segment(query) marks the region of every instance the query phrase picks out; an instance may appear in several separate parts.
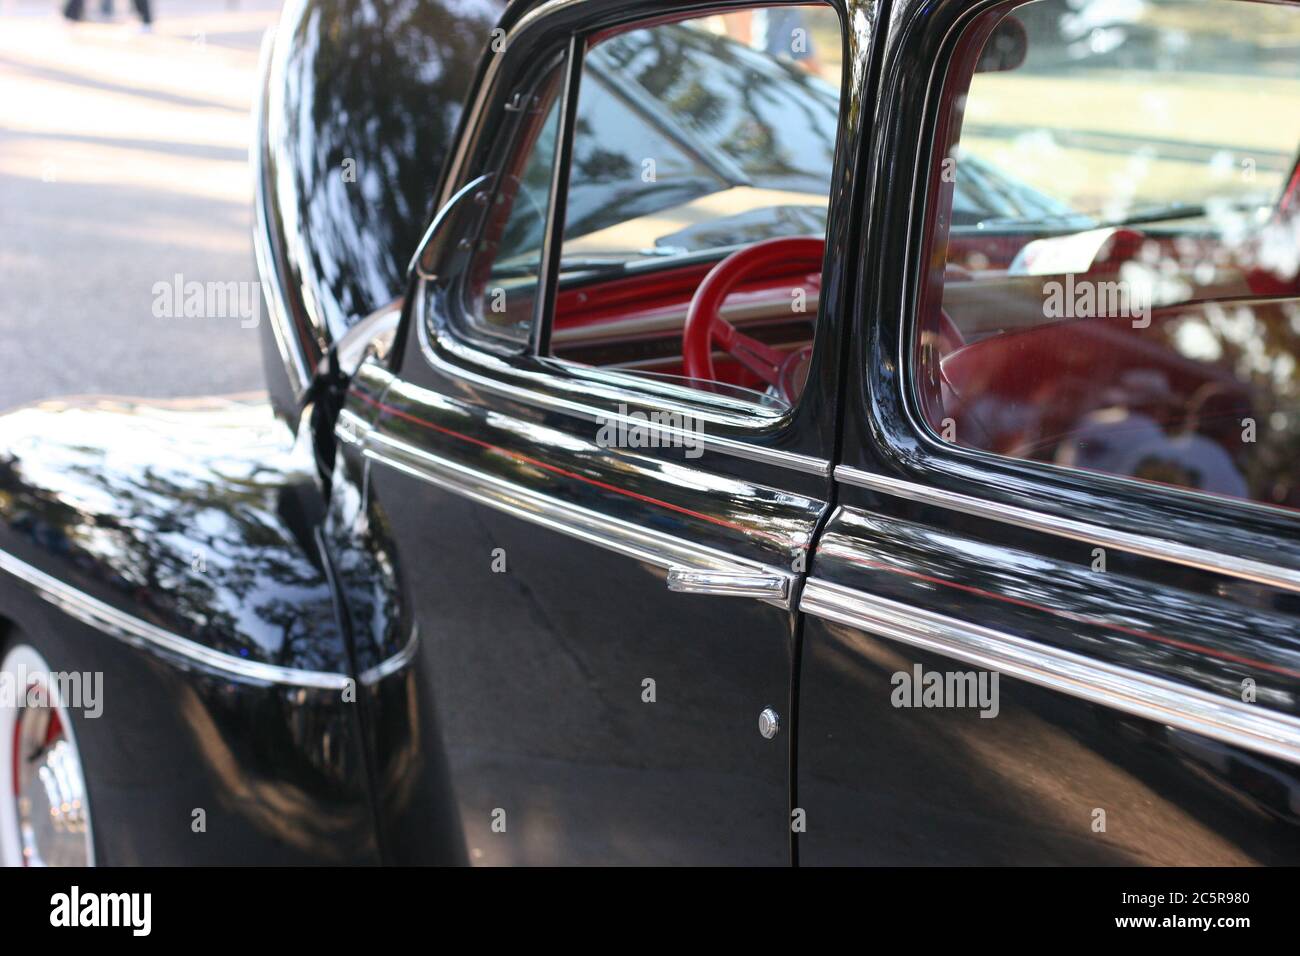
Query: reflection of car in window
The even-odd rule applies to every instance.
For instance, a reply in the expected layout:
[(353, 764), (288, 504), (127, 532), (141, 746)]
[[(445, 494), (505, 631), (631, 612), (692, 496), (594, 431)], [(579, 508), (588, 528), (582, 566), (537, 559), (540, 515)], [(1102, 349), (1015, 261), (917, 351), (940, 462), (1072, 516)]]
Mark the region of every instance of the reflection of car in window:
[[(685, 23), (620, 33), (593, 48), (584, 66), (581, 111), (576, 128), (564, 247), (567, 254), (588, 264), (596, 256), (616, 262), (735, 247), (773, 237), (823, 233), (838, 125), (839, 95), (834, 86), (787, 61)], [(1013, 217), (1020, 219), (1067, 216), (1069, 208), (975, 157), (962, 157), (956, 179), (954, 222), (963, 225)], [(543, 223), (540, 218), (516, 217), (520, 227), (503, 240), (500, 261), (507, 266), (516, 257), (530, 257), (540, 246)], [(523, 182), (535, 205), (546, 201), (550, 165), (537, 163)], [(553, 139), (538, 145), (549, 160)], [(701, 202), (710, 197), (725, 197), (722, 204)], [(657, 188), (644, 188), (651, 173)], [(691, 226), (680, 226), (682, 218), (697, 220)], [(693, 207), (710, 213), (690, 215)]]

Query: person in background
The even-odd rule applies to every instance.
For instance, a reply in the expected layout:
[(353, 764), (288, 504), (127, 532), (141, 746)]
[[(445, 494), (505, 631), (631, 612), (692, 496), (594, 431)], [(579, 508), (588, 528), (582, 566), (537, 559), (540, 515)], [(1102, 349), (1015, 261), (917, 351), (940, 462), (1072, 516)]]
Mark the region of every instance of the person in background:
[[(63, 16), (70, 21), (77, 22), (84, 19), (84, 12), (85, 0), (68, 0), (63, 8)], [(133, 0), (135, 8), (141, 19), (141, 32), (152, 32), (152, 16), (148, 0)], [(113, 12), (112, 0), (102, 0), (100, 13), (109, 18)]]

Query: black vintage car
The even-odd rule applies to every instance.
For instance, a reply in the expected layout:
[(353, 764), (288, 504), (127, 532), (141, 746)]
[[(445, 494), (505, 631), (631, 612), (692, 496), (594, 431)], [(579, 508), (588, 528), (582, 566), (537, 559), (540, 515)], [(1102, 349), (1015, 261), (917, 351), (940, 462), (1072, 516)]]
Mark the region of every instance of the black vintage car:
[(68, 399), (0, 416), (0, 851), (9, 863), (1300, 864), (1300, 5), (1194, 0), (1135, 5), (948, 0), (759, 5), (742, 0), (292, 1), (265, 47), (253, 164), (269, 402), (242, 398), (160, 403)]

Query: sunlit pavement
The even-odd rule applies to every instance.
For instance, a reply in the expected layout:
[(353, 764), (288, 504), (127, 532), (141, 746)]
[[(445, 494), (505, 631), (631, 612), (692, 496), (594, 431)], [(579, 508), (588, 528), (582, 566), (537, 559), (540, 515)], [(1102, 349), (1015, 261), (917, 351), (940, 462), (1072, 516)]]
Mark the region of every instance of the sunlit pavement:
[(154, 316), (155, 283), (175, 281), (230, 282), (254, 279), (250, 240), (251, 184), (247, 156), (260, 37), (279, 9), (271, 0), (164, 0), (154, 5), (155, 32), (142, 35), (130, 0), (115, 0), (115, 21), (100, 20), (100, 0), (86, 0), (86, 23), (66, 23), (51, 0), (0, 0), (0, 407), (71, 393), (112, 393), (172, 397), (245, 390), (262, 387), (258, 332), (231, 318), (159, 318)]

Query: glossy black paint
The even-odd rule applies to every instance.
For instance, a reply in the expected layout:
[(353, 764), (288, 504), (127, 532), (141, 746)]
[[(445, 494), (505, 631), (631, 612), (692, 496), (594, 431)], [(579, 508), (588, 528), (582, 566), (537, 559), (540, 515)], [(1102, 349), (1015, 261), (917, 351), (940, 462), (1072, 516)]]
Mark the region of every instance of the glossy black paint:
[(903, 709), (891, 705), (892, 675), (919, 665), (926, 671), (970, 670), (964, 664), (852, 629), (810, 618), (805, 627), (800, 724), (799, 803), (807, 811), (808, 831), (799, 837), (803, 865), (1225, 865), (1294, 864), (1300, 853), (1300, 777), (1295, 766), (1083, 702), (1002, 675), (999, 684), (999, 713), (987, 720), (974, 709)]
[[(350, 673), (347, 644), (314, 536), (324, 510), (312, 460), (263, 402), (221, 400), (142, 404), (89, 400), (28, 407), (0, 417), (0, 550), (120, 610), (236, 660), (342, 674)], [(279, 686), (210, 670), (196, 660), (89, 627), (0, 571), (0, 600), (6, 644), (21, 638), (36, 645), (55, 669), (103, 673), (103, 714), (95, 718), (73, 717), (90, 789), (100, 863), (377, 862), (358, 711), (339, 691)], [(192, 810), (206, 811), (207, 832), (194, 833)]]
[(312, 536), (324, 510), (312, 458), (260, 402), (205, 400), (147, 404), (93, 400), (28, 406), (0, 418), (0, 549), (126, 612), (221, 653), (243, 660), (335, 673), (347, 671), (347, 646), (335, 621), (335, 604)]
[(263, 151), (267, 216), (288, 314), (290, 344), (309, 371), (315, 370), (331, 345), (357, 321), (401, 295), (410, 258), (435, 207), (440, 174), (453, 145), (464, 102), (492, 30), (506, 5), (498, 0), (470, 0), (450, 5), (434, 2), (403, 3), (384, 0), (294, 0), (282, 12), (263, 99), (265, 139), (254, 148)]
[[(900, 709), (892, 704), (893, 676), (920, 664), (926, 671), (972, 671), (972, 667), (837, 624), (809, 620), (805, 627), (803, 699), (800, 715), (800, 804), (821, 823), (800, 840), (805, 863), (858, 861), (936, 863), (1220, 865), (1293, 862), (1300, 851), (1300, 773), (1295, 766), (1001, 676), (998, 715), (982, 719), (974, 709)], [(1115, 663), (1240, 699), (1244, 679), (1255, 681), (1259, 706), (1295, 714), (1300, 703), (1300, 624), (1295, 615), (1249, 609), (1233, 599), (1186, 592), (1176, 571), (1158, 586), (1129, 575), (1121, 564), (1103, 573), (930, 522), (900, 521), (842, 506), (821, 538), (813, 573), (819, 579)], [(1095, 833), (1093, 810), (1106, 810), (1107, 830)]]
[[(370, 461), (371, 523), (390, 528), (406, 567), (419, 566), (421, 586), (403, 593), (422, 629), (414, 689), (425, 724), (404, 764), (441, 779), (444, 764), (467, 857), (480, 863), (788, 862), (786, 739), (763, 740), (755, 726), (764, 705), (785, 712), (790, 683), (793, 616), (779, 608), (751, 602), (668, 593), (661, 568), (517, 517), (434, 486), (425, 454), (508, 484), (498, 502), (533, 494), (732, 555), (790, 565), (824, 507), (821, 501), (715, 474), (712, 454), (694, 462), (671, 450), (638, 453), (598, 447), (594, 423), (481, 393), (466, 400), (448, 397), (452, 381), (433, 375), (417, 345), (407, 347), (408, 364), (380, 397), (356, 395), (359, 406), (377, 408), (378, 460)], [(405, 798), (403, 777), (378, 795), (387, 843), (400, 855), (427, 822), (426, 815), (388, 811)], [(496, 810), (505, 811), (506, 832), (491, 830)], [(646, 678), (654, 681), (655, 701), (645, 700)]]

